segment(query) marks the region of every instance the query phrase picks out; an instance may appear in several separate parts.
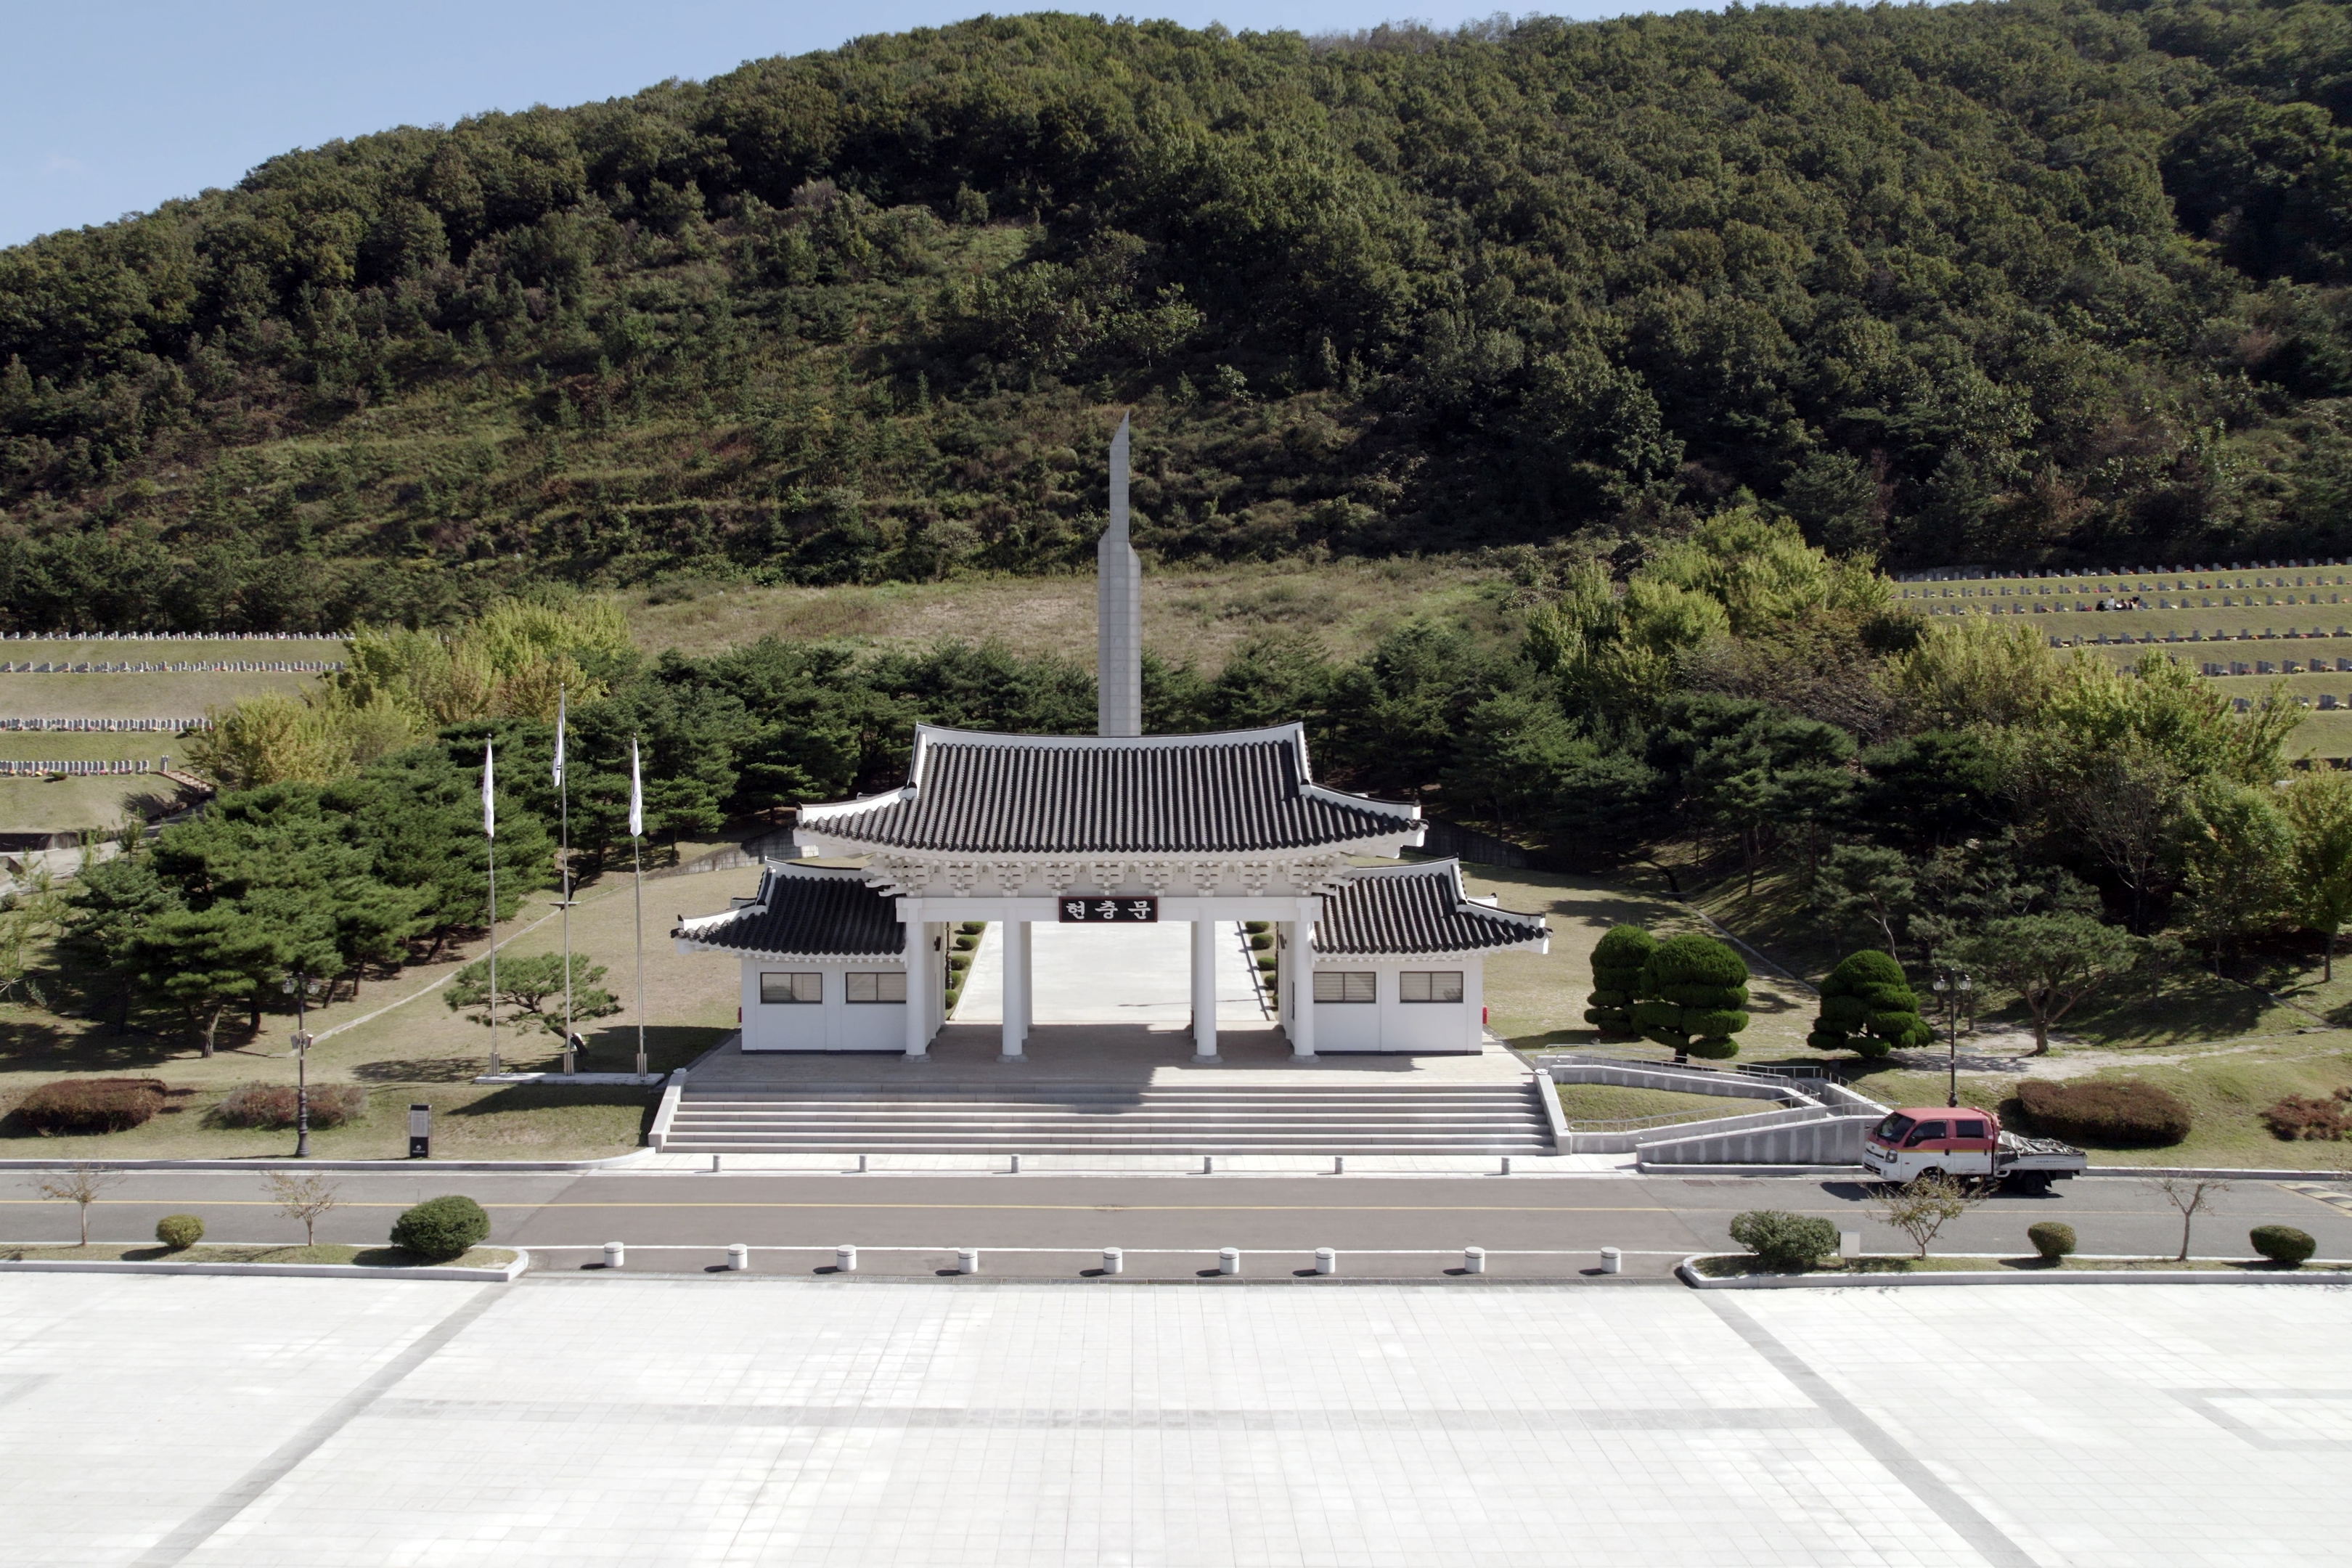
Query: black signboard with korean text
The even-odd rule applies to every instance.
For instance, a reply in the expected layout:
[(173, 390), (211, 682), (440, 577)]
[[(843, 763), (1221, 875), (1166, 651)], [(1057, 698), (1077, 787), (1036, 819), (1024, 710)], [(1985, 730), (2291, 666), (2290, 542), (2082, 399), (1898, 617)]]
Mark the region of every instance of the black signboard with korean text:
[(1056, 900), (1059, 923), (1157, 923), (1159, 917), (1158, 898), (1148, 897), (1064, 897)]

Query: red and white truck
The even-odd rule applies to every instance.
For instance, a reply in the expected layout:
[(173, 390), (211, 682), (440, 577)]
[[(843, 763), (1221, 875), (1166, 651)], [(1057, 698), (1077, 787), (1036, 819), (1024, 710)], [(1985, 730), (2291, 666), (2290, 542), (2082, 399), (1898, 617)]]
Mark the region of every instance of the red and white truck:
[(2015, 1192), (2046, 1192), (2053, 1181), (2072, 1178), (2088, 1166), (2084, 1152), (2056, 1141), (2004, 1132), (1995, 1114), (1969, 1108), (1916, 1107), (1895, 1110), (1864, 1136), (1862, 1163), (1865, 1172), (1883, 1180), (1903, 1183), (1931, 1173), (1994, 1180)]

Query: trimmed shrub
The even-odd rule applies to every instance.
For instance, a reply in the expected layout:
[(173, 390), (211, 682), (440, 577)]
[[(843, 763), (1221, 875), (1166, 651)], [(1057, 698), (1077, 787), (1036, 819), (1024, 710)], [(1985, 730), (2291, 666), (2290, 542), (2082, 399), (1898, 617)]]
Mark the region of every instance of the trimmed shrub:
[(2312, 1140), (2338, 1141), (2352, 1133), (2352, 1094), (2340, 1089), (2333, 1100), (2290, 1095), (2263, 1111), (2261, 1119), (2274, 1136), (2286, 1141)]
[(393, 1245), (430, 1262), (455, 1259), (487, 1237), (490, 1226), (486, 1213), (476, 1201), (465, 1195), (450, 1194), (427, 1200), (404, 1211), (393, 1224), (389, 1239)]
[(1837, 1229), (1829, 1220), (1784, 1211), (1757, 1210), (1743, 1212), (1733, 1219), (1728, 1227), (1732, 1240), (1754, 1252), (1762, 1262), (1776, 1269), (1797, 1270), (1810, 1267), (1822, 1255), (1834, 1250), (1838, 1244)]
[(1808, 1037), (1808, 1045), (1822, 1050), (1851, 1050), (1869, 1059), (1883, 1057), (1896, 1048), (1913, 1048), (1933, 1043), (1933, 1030), (1919, 1014), (1917, 994), (1909, 987), (1898, 960), (1880, 950), (1863, 950), (1848, 956), (1835, 967), (1821, 986), (1821, 1012)]
[(205, 1233), (205, 1226), (201, 1217), (194, 1215), (179, 1214), (163, 1216), (157, 1223), (154, 1233), (158, 1243), (174, 1251), (185, 1250), (201, 1240)]
[(1631, 1015), (1643, 1037), (1675, 1049), (1679, 1054), (1720, 1059), (1736, 1054), (1738, 1047), (1730, 1037), (1748, 1026), (1748, 967), (1736, 952), (1719, 941), (1696, 933), (1685, 933), (1657, 945), (1643, 965)]
[(2053, 1263), (2075, 1251), (2077, 1243), (2075, 1233), (2072, 1226), (2060, 1222), (2041, 1222), (2028, 1227), (2028, 1240), (2042, 1259)]
[(157, 1079), (63, 1079), (34, 1089), (17, 1106), (16, 1112), (26, 1124), (43, 1135), (106, 1133), (142, 1125), (163, 1110), (167, 1086)]
[(2186, 1105), (2167, 1091), (2137, 1080), (2099, 1080), (2071, 1082), (2028, 1079), (2018, 1087), (2019, 1103), (2037, 1132), (2068, 1141), (2116, 1146), (2172, 1144), (2183, 1141), (2191, 1130), (2193, 1117)]
[[(292, 1085), (251, 1083), (234, 1088), (213, 1110), (212, 1119), (221, 1125), (242, 1128), (282, 1128), (294, 1126), (298, 1119), (298, 1092)], [(360, 1085), (317, 1085), (308, 1089), (308, 1121), (313, 1129), (333, 1128), (362, 1119), (367, 1109), (368, 1090)]]
[(1250, 949), (1251, 952), (1272, 952), (1274, 949), (1274, 940), (1272, 936), (1262, 933), (1249, 939)]
[(1584, 1018), (1604, 1035), (1631, 1037), (1638, 1033), (1631, 1010), (1643, 965), (1658, 945), (1644, 929), (1629, 924), (1613, 927), (1597, 944), (1591, 959), (1592, 984)]
[(2250, 1242), (2254, 1251), (2272, 1261), (2292, 1267), (2298, 1266), (2311, 1258), (2316, 1250), (2315, 1241), (2310, 1235), (2294, 1227), (2273, 1225), (2255, 1226), (2250, 1232)]

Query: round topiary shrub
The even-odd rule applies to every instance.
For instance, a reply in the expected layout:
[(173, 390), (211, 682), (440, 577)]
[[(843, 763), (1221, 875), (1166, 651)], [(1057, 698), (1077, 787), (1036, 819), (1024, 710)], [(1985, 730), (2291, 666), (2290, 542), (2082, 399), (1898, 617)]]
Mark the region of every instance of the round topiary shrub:
[(450, 1194), (429, 1199), (404, 1211), (393, 1225), (389, 1239), (393, 1245), (428, 1261), (446, 1261), (459, 1257), (487, 1237), (490, 1226), (487, 1214), (476, 1201), (465, 1195)]
[(1754, 1252), (1766, 1266), (1781, 1270), (1800, 1270), (1809, 1267), (1823, 1254), (1834, 1250), (1838, 1244), (1838, 1231), (1829, 1220), (1784, 1211), (1759, 1210), (1744, 1212), (1734, 1218), (1728, 1228), (1732, 1240)]
[(2291, 1267), (2298, 1266), (2315, 1255), (2316, 1245), (2313, 1237), (2299, 1229), (2286, 1226), (2266, 1225), (2254, 1227), (2250, 1231), (2250, 1243), (2257, 1253), (2271, 1261)]
[(2061, 1081), (2028, 1079), (2019, 1086), (2019, 1102), (2036, 1132), (2071, 1142), (2108, 1146), (2166, 1145), (2181, 1142), (2192, 1129), (2191, 1112), (2182, 1101), (2162, 1089), (2137, 1080)]
[(201, 1240), (205, 1233), (205, 1226), (200, 1216), (185, 1214), (165, 1215), (157, 1222), (154, 1234), (159, 1243), (174, 1251), (185, 1250)]
[(2040, 1258), (2053, 1264), (2074, 1252), (2077, 1245), (2075, 1233), (2072, 1226), (2060, 1222), (2040, 1222), (2030, 1226), (2027, 1235), (2030, 1242)]
[(1675, 1049), (1678, 1057), (1730, 1058), (1738, 1047), (1730, 1037), (1748, 1026), (1748, 967), (1736, 952), (1719, 941), (1696, 933), (1685, 933), (1656, 946), (1643, 969), (1632, 1018), (1644, 1037)]
[(1821, 1010), (1807, 1044), (1821, 1050), (1851, 1050), (1865, 1058), (1877, 1058), (1896, 1048), (1913, 1048), (1933, 1043), (1933, 1031), (1919, 1013), (1916, 994), (1909, 987), (1898, 960), (1880, 950), (1865, 950), (1850, 955), (1835, 967), (1821, 986)]
[(1597, 944), (1591, 958), (1593, 989), (1589, 995), (1585, 1019), (1606, 1036), (1631, 1037), (1639, 1034), (1631, 1012), (1643, 966), (1658, 944), (1643, 928), (1628, 924), (1614, 927)]

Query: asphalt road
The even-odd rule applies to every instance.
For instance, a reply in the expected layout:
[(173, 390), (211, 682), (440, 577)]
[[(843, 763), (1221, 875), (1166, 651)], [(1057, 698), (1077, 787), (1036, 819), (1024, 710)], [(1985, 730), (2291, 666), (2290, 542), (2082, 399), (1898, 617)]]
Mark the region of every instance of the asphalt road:
[[(754, 1271), (805, 1273), (831, 1268), (835, 1245), (856, 1244), (863, 1273), (920, 1274), (954, 1267), (956, 1247), (982, 1247), (986, 1272), (1069, 1277), (1096, 1267), (1106, 1245), (1129, 1249), (1129, 1274), (1184, 1278), (1214, 1266), (1219, 1247), (1244, 1248), (1246, 1272), (1271, 1275), (1310, 1267), (1316, 1247), (1337, 1247), (1349, 1275), (1426, 1277), (1460, 1268), (1465, 1246), (1489, 1248), (1492, 1274), (1554, 1278), (1593, 1274), (1602, 1245), (1625, 1248), (1627, 1273), (1657, 1276), (1690, 1251), (1729, 1249), (1727, 1224), (1739, 1211), (1768, 1206), (1819, 1215), (1863, 1234), (1869, 1251), (1907, 1251), (1903, 1238), (1870, 1215), (1876, 1192), (1855, 1183), (1800, 1178), (1343, 1177), (988, 1175), (798, 1175), (435, 1172), (327, 1172), (343, 1204), (320, 1223), (320, 1240), (379, 1244), (401, 1207), (442, 1192), (467, 1192), (493, 1215), (493, 1242), (533, 1247), (551, 1270), (594, 1266), (606, 1240), (629, 1244), (631, 1268), (696, 1272), (717, 1266), (729, 1242), (754, 1247)], [(1937, 1252), (2027, 1253), (2026, 1226), (2046, 1217), (2074, 1225), (2084, 1254), (2170, 1255), (2179, 1245), (2180, 1219), (2159, 1194), (2137, 1180), (2080, 1179), (2041, 1197), (1998, 1194), (1949, 1226), (1934, 1245)], [(300, 1226), (279, 1215), (258, 1173), (235, 1172), (131, 1173), (92, 1209), (93, 1240), (144, 1242), (163, 1214), (193, 1211), (205, 1219), (209, 1242), (299, 1242)], [(2250, 1226), (2284, 1222), (2313, 1234), (2323, 1257), (2352, 1258), (2352, 1213), (2276, 1183), (2243, 1183), (2212, 1197), (2195, 1223), (2194, 1253), (2243, 1257)], [(30, 1173), (0, 1175), (0, 1243), (73, 1241), (75, 1206), (39, 1198)]]

